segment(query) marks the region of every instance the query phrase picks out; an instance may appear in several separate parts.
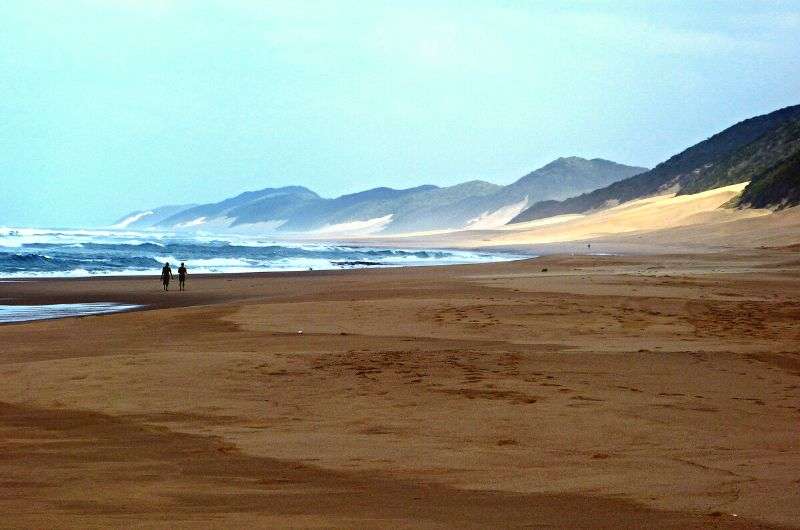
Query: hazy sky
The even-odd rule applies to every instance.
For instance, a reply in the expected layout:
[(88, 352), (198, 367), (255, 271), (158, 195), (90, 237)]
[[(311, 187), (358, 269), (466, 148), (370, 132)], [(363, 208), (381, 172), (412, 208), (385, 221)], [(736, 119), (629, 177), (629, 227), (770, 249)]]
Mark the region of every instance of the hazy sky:
[(741, 119), (800, 102), (800, 2), (737, 1), (633, 2), (392, 1), (317, 2), (122, 0), (0, 1), (0, 225), (76, 226), (108, 223), (129, 211), (163, 204), (217, 200), (248, 189), (300, 183), (328, 197), (376, 186), (406, 187), (426, 183), (445, 185), (478, 178), (505, 184), (557, 157), (576, 155), (650, 166)]

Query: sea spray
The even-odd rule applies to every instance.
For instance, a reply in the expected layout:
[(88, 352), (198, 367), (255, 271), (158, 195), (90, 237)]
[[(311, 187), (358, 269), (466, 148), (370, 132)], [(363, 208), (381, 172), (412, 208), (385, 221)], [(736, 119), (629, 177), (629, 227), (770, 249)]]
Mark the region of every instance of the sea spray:
[(97, 230), (51, 230), (31, 228), (10, 229), (3, 227), (0, 231), (0, 278), (39, 277), (59, 277), (121, 275), (158, 275), (165, 261), (174, 264), (186, 261), (190, 274), (317, 270), (366, 267), (386, 267), (478, 263), (518, 259), (525, 256), (504, 253), (438, 249), (413, 249), (364, 247), (326, 243), (282, 243), (268, 238), (233, 236), (199, 235), (190, 237), (160, 232)]

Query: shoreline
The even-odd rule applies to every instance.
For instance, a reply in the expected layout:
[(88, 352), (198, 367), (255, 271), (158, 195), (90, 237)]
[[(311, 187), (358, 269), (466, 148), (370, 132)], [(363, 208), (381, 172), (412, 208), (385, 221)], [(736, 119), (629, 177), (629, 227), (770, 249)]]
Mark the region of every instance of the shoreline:
[(79, 303), (75, 304), (52, 304), (40, 305), (10, 304), (0, 304), (0, 324), (8, 324), (47, 320), (53, 320), (63, 318), (82, 317), (125, 312), (141, 308), (141, 306), (131, 305), (120, 303)]
[[(113, 256), (117, 249), (74, 252), (75, 245), (47, 244), (40, 250), (12, 247), (0, 253), (0, 283), (53, 279), (118, 277), (123, 278), (159, 276), (164, 261), (176, 263), (187, 262), (193, 275), (276, 273), (371, 268), (377, 269), (386, 268), (440, 266), (501, 262), (535, 257), (528, 249), (500, 249), (496, 250), (441, 247), (409, 248), (393, 245), (374, 246), (364, 245), (345, 245), (331, 242), (314, 244), (313, 248), (302, 247), (298, 250), (289, 242), (276, 242), (268, 244), (223, 246), (221, 251), (204, 241), (194, 241), (188, 244), (178, 241), (165, 245), (151, 242), (132, 244), (121, 240), (118, 244), (92, 243), (98, 246), (126, 247), (126, 255)], [(151, 247), (138, 256), (140, 244), (163, 247), (161, 255), (154, 255)], [(179, 245), (185, 258), (176, 259), (178, 249), (170, 245)], [(10, 268), (3, 268), (5, 261), (10, 261)], [(52, 266), (70, 266), (61, 270)], [(40, 260), (44, 260), (46, 267), (41, 266)], [(90, 264), (101, 261), (101, 266)], [(149, 262), (144, 267), (140, 261)]]
[[(193, 282), (210, 282), (279, 279), (308, 279), (340, 275), (349, 275), (367, 272), (376, 273), (383, 271), (405, 271), (475, 267), (534, 260), (543, 257), (539, 255), (515, 260), (480, 263), (373, 267), (286, 271), (282, 270), (250, 272), (204, 273), (192, 274), (187, 281), (187, 291), (178, 291), (177, 284), (167, 292), (161, 290), (160, 276), (156, 273), (149, 275), (95, 275), (75, 277), (28, 277), (6, 282), (12, 288), (2, 293), (1, 302), (16, 302), (7, 305), (48, 305), (60, 303), (83, 303), (100, 302), (144, 305), (139, 302), (145, 299), (152, 302), (131, 311), (153, 310), (231, 302), (245, 299), (239, 294), (226, 296), (217, 292), (213, 295), (192, 289)], [(120, 291), (115, 289), (97, 290), (87, 293), (76, 288), (83, 283), (97, 287), (102, 283), (121, 284), (135, 286), (132, 297), (124, 300), (110, 298)]]
[(329, 527), (520, 527), (531, 524), (589, 526), (608, 520), (616, 527), (799, 527), (795, 470), (800, 463), (800, 265), (794, 248), (648, 256), (561, 255), (487, 264), (191, 276), (187, 291), (162, 293), (157, 277), (68, 278), (1, 284), (2, 296), (29, 301), (139, 301), (151, 307), (128, 312), (0, 326), (0, 442), (7, 457), (0, 464), (8, 495), (0, 505), (12, 525), (123, 526), (133, 521), (155, 527), (190, 525)]

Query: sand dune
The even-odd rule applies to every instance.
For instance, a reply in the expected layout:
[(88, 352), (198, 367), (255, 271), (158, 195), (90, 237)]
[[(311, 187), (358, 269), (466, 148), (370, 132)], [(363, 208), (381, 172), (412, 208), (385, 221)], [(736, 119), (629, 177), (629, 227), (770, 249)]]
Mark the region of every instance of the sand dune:
[(772, 212), (764, 210), (739, 210), (719, 208), (743, 191), (747, 182), (691, 195), (666, 194), (628, 202), (597, 212), (579, 216), (564, 216), (507, 226), (507, 232), (492, 239), (497, 244), (535, 244), (594, 239), (636, 232), (642, 232), (702, 224), (726, 222), (765, 216)]
[(609, 243), (642, 242), (646, 241), (650, 245), (681, 245), (687, 248), (723, 247), (728, 248), (752, 248), (762, 246), (783, 246), (800, 243), (800, 207), (795, 207), (775, 212), (765, 210), (748, 210), (744, 211), (725, 209), (713, 210), (697, 216), (699, 223), (606, 238)]
[(763, 209), (736, 209), (723, 206), (741, 192), (748, 183), (741, 183), (691, 195), (665, 194), (632, 201), (592, 213), (563, 215), (489, 229), (416, 233), (397, 236), (376, 236), (346, 239), (349, 243), (380, 244), (391, 246), (430, 247), (512, 247), (537, 253), (570, 252), (578, 251), (588, 243), (609, 252), (645, 252), (704, 251), (735, 247), (744, 248), (800, 243), (800, 206), (777, 212)]

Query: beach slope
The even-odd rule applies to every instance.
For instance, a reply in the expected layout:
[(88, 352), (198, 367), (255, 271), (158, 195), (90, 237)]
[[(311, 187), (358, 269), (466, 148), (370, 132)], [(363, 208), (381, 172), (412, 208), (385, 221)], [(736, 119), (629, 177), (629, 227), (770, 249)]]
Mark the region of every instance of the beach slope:
[(0, 326), (0, 507), (5, 527), (361, 527), (533, 527), (800, 527), (800, 474), (800, 262), (792, 247), (761, 250), (651, 257), (558, 256), (491, 265), (198, 277), (192, 278), (187, 293), (161, 293), (156, 278), (119, 278), (3, 283), (2, 297), (24, 303), (122, 302), (147, 305), (150, 310)]

